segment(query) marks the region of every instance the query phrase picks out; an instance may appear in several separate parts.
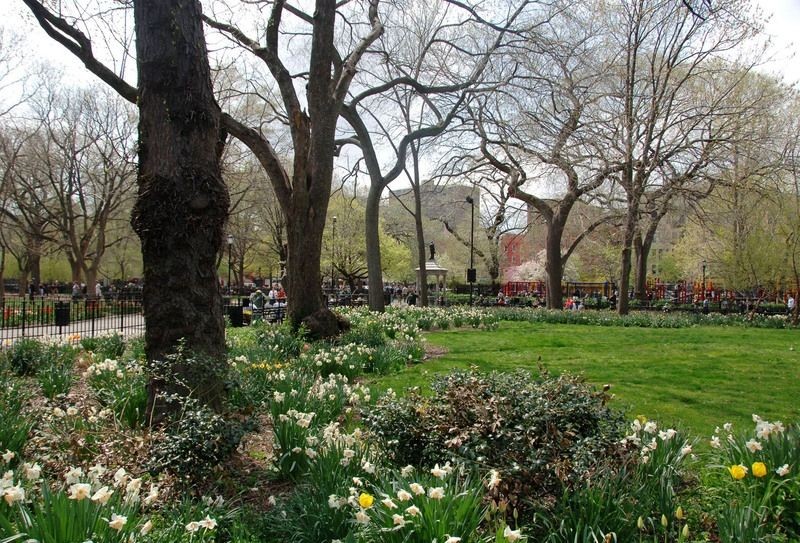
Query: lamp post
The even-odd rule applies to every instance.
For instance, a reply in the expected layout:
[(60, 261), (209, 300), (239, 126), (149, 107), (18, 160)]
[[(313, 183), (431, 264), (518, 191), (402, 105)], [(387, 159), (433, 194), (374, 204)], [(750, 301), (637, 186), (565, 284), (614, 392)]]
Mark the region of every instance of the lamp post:
[(469, 268), (467, 272), (467, 279), (470, 285), (470, 290), (469, 303), (471, 307), (473, 303), (474, 284), (476, 277), (476, 272), (474, 268), (474, 199), (470, 196), (466, 196), (466, 202), (470, 204), (471, 208), (470, 237), (470, 261)]
[(229, 295), (231, 292), (231, 279), (232, 257), (232, 247), (234, 239), (233, 235), (229, 234), (227, 237), (228, 249), (228, 275), (227, 282)]
[(335, 241), (336, 227), (337, 217), (333, 215), (332, 220), (332, 232), (331, 255), (331, 271), (330, 275), (331, 279), (331, 291), (334, 297), (334, 302), (337, 301), (336, 291), (335, 272), (334, 262), (335, 250)]

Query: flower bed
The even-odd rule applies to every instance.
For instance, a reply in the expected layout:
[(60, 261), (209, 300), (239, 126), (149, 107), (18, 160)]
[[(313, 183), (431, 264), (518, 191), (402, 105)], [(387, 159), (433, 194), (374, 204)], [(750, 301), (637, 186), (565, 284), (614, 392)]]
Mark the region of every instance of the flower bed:
[(723, 427), (703, 441), (641, 417), (627, 422), (606, 393), (573, 376), (457, 372), (438, 378), (430, 389), (398, 398), (390, 391), (379, 397), (360, 382), (362, 374), (388, 372), (425, 361), (423, 329), (465, 327), (494, 328), (505, 313), (460, 308), (456, 310), (411, 308), (379, 315), (363, 310), (347, 310), (353, 329), (335, 342), (309, 343), (302, 333), (263, 324), (229, 331), (227, 368), (209, 368), (180, 348), (171, 361), (214, 373), (227, 382), (230, 403), (220, 412), (212, 412), (190, 397), (177, 398), (177, 415), (159, 428), (150, 428), (144, 411), (146, 372), (140, 342), (111, 338), (76, 346), (16, 346), (3, 354), (0, 370), (0, 452), (5, 468), (0, 484), (0, 541), (83, 542), (88, 541), (374, 542), (443, 543), (536, 541), (557, 542), (642, 541), (791, 541), (800, 537), (800, 428), (754, 416), (754, 429)]

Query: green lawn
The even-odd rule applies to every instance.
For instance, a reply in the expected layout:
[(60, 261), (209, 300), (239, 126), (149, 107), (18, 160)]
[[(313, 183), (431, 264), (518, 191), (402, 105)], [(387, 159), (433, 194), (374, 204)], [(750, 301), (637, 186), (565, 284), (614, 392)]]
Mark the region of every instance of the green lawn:
[(641, 414), (668, 424), (678, 423), (701, 437), (711, 433), (716, 426), (728, 421), (750, 429), (752, 412), (769, 420), (800, 421), (800, 332), (793, 330), (756, 329), (732, 327), (699, 327), (679, 329), (600, 327), (502, 322), (498, 330), (486, 331), (465, 329), (427, 333), (429, 345), (446, 348), (445, 355), (370, 382), (382, 389), (391, 387), (399, 392), (410, 386), (426, 386), (433, 374), (446, 372), (453, 368), (476, 366), (482, 370), (510, 371), (521, 367), (536, 371), (538, 359), (552, 372), (581, 373), (594, 385), (610, 384), (618, 405), (633, 416)]

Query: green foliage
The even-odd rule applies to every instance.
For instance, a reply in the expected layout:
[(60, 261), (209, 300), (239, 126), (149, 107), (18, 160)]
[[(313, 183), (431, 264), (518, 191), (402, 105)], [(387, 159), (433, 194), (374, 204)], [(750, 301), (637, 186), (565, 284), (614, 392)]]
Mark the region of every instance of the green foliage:
[[(203, 400), (216, 388), (227, 382), (229, 370), (227, 366), (207, 357), (193, 354), (186, 350), (185, 345), (180, 343), (175, 353), (164, 356), (164, 360), (150, 362), (148, 370), (151, 379), (157, 380), (163, 387), (156, 400), (165, 403), (171, 415), (164, 433), (153, 446), (150, 467), (154, 472), (167, 471), (173, 473), (178, 479), (187, 484), (201, 480), (209, 474), (211, 470), (233, 454), (251, 423), (225, 417), (206, 404)], [(189, 387), (188, 382), (201, 384), (196, 388)]]
[(552, 378), (544, 371), (539, 381), (522, 371), (506, 374), (456, 371), (434, 380), (432, 397), (422, 397), (416, 394), (400, 399), (385, 396), (372, 410), (363, 413), (365, 423), (380, 441), (396, 464), (432, 465), (455, 455), (473, 464), (496, 469), (505, 474), (501, 493), (520, 507), (526, 502), (546, 500), (560, 494), (562, 486), (575, 484), (594, 468), (597, 458), (603, 458), (616, 450), (622, 431), (622, 414), (607, 408), (607, 395), (595, 391), (580, 378), (566, 375)]
[(28, 439), (28, 436), (33, 424), (24, 411), (26, 394), (19, 382), (10, 376), (0, 373), (0, 452), (11, 451), (18, 456)]
[(87, 493), (76, 499), (75, 486), (71, 490), (60, 488), (54, 489), (45, 482), (40, 487), (28, 486), (24, 490), (29, 499), (16, 501), (11, 504), (0, 502), (0, 537), (9, 537), (8, 541), (24, 538), (42, 543), (81, 543), (92, 540), (113, 543), (128, 541), (131, 536), (139, 530), (139, 502), (121, 497), (121, 492), (115, 491), (105, 503), (90, 499), (93, 490), (90, 484), (84, 483)]
[(167, 427), (164, 435), (152, 447), (150, 469), (155, 472), (168, 471), (186, 483), (197, 482), (208, 476), (212, 469), (229, 458), (238, 446), (247, 428), (241, 423), (225, 418), (202, 405), (195, 398), (181, 398), (182, 410)]
[(121, 363), (113, 359), (106, 359), (102, 362), (97, 362), (90, 365), (86, 372), (88, 382), (99, 402), (112, 410), (117, 420), (124, 423), (130, 428), (136, 428), (145, 424), (147, 399), (146, 383), (147, 379), (144, 370), (140, 363), (134, 360), (127, 363)]
[(81, 346), (87, 351), (92, 352), (98, 359), (117, 359), (123, 356), (125, 349), (125, 342), (123, 336), (115, 332), (92, 337), (81, 338), (80, 342)]
[(354, 512), (347, 502), (374, 477), (375, 468), (369, 461), (369, 444), (354, 434), (342, 434), (336, 423), (332, 423), (307, 442), (308, 470), (305, 478), (284, 501), (272, 510), (265, 524), (268, 528), (263, 540), (274, 541), (289, 541), (301, 543), (312, 543), (337, 539), (345, 539), (352, 529)]
[(466, 543), (483, 541), (477, 529), (485, 516), (486, 506), (483, 502), (484, 488), (481, 479), (462, 466), (451, 468), (449, 464), (440, 469), (438, 465), (432, 470), (423, 472), (407, 471), (407, 476), (400, 472), (391, 473), (374, 487), (375, 501), (367, 508), (357, 507), (365, 515), (357, 527), (356, 538), (363, 543), (378, 541), (389, 543), (427, 543), (431, 541), (445, 541), (452, 537), (460, 538), (460, 542)]
[(35, 374), (42, 363), (44, 358), (45, 347), (37, 340), (27, 338), (23, 338), (15, 342), (6, 354), (11, 369), (18, 375), (22, 376)]
[(754, 534), (784, 534), (791, 540), (800, 539), (800, 475), (796, 472), (800, 463), (800, 427), (792, 425), (787, 428), (779, 421), (771, 422), (753, 414), (754, 430), (735, 434), (732, 425), (727, 424), (712, 436), (711, 444), (713, 452), (712, 461), (717, 467), (718, 478), (717, 483), (725, 490), (716, 505), (720, 534), (723, 542), (742, 541)]
[(70, 390), (72, 383), (74, 359), (71, 355), (67, 357), (58, 357), (51, 359), (50, 363), (43, 366), (37, 373), (37, 379), (45, 397), (52, 399), (61, 394), (65, 394)]

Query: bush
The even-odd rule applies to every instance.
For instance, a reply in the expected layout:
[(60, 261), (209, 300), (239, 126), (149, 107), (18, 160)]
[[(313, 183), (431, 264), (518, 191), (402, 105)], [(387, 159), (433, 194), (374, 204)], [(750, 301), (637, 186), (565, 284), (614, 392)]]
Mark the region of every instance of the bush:
[(6, 355), (11, 369), (18, 375), (22, 376), (35, 374), (43, 362), (45, 347), (36, 340), (23, 338), (12, 345), (9, 351)]
[(184, 398), (182, 411), (167, 427), (164, 435), (153, 445), (151, 462), (149, 468), (155, 472), (168, 471), (187, 484), (200, 481), (207, 476), (213, 468), (229, 458), (238, 446), (246, 429), (244, 425), (236, 421), (228, 420), (199, 403), (195, 398)]
[(597, 392), (580, 378), (568, 375), (553, 377), (543, 371), (539, 381), (526, 372), (481, 374), (475, 371), (457, 371), (434, 380), (432, 397), (424, 397), (414, 392), (404, 399), (382, 398), (372, 410), (363, 412), (364, 421), (395, 463), (429, 466), (455, 456), (477, 466), (496, 469), (504, 475), (498, 494), (520, 507), (527, 502), (547, 503), (562, 494), (562, 489), (578, 483), (595, 468), (598, 462), (617, 453), (623, 429), (623, 415), (608, 408), (606, 393)]

